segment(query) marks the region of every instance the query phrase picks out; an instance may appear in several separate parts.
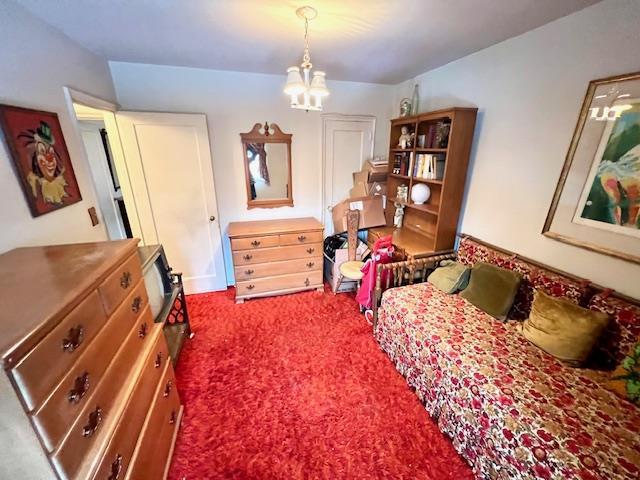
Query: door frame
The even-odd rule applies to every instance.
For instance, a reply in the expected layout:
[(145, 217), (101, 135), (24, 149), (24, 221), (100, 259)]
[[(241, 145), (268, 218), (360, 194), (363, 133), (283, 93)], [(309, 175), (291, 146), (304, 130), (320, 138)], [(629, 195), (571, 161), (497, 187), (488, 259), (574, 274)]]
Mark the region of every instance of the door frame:
[(326, 187), (326, 169), (327, 157), (325, 149), (325, 142), (327, 131), (327, 124), (332, 121), (357, 122), (372, 122), (372, 134), (370, 155), (373, 159), (375, 144), (376, 124), (377, 118), (373, 115), (356, 115), (332, 113), (321, 114), (322, 123), (321, 136), (321, 153), (322, 163), (321, 167), (322, 171), (321, 199), (321, 210), (320, 215), (322, 224), (325, 224), (330, 213), (327, 207), (328, 195)]
[[(122, 192), (124, 202), (126, 207), (133, 236), (140, 239), (142, 245), (147, 245), (141, 229), (138, 209), (133, 192), (127, 165), (121, 143), (118, 127), (116, 122), (115, 113), (119, 110), (119, 106), (111, 102), (64, 85), (63, 89), (65, 101), (75, 134), (82, 147), (85, 163), (91, 169), (90, 162), (82, 138), (81, 128), (74, 107), (74, 103), (101, 110), (104, 112), (103, 120), (109, 137), (109, 142)], [(103, 218), (105, 216), (99, 205), (95, 205)], [(96, 186), (92, 183), (95, 192)]]

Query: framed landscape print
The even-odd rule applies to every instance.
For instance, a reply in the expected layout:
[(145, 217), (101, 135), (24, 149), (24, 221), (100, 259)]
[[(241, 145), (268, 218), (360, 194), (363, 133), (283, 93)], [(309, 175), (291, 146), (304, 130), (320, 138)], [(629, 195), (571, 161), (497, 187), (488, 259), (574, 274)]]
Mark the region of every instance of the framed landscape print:
[(543, 235), (565, 242), (634, 262), (640, 262), (640, 72), (590, 82), (574, 134), (543, 230)]
[(32, 215), (36, 217), (80, 201), (82, 199), (58, 118), (56, 113), (34, 110), (0, 104), (0, 124), (20, 182)]

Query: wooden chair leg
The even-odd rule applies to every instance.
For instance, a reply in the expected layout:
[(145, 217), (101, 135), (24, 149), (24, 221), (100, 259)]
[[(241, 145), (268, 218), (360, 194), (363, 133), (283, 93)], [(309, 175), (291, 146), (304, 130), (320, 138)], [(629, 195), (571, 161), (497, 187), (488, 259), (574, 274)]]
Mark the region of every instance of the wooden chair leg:
[(337, 284), (336, 287), (334, 291), (334, 295), (336, 295), (337, 294), (343, 280), (344, 277), (341, 273), (338, 278)]

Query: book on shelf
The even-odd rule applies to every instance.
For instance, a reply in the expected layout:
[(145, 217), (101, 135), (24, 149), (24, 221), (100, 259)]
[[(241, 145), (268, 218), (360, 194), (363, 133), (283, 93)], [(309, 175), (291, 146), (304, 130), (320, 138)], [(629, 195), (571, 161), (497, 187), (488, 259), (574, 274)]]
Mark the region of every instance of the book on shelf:
[(393, 166), (392, 173), (405, 176), (409, 176), (409, 169), (411, 168), (413, 156), (413, 152), (408, 153), (399, 153), (395, 154)]
[(444, 175), (445, 157), (443, 154), (417, 154), (414, 168), (412, 173), (415, 178), (432, 179), (442, 180)]

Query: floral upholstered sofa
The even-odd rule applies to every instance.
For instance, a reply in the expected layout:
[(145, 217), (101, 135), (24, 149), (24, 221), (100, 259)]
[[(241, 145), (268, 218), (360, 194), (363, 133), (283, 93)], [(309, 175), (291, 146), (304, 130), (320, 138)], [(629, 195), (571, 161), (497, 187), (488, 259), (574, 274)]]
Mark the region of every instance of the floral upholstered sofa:
[[(449, 436), (458, 452), (468, 461), (478, 478), (525, 479), (640, 479), (640, 408), (601, 386), (611, 373), (603, 370), (570, 368), (530, 343), (518, 332), (518, 321), (499, 322), (457, 295), (447, 295), (426, 282), (388, 290), (383, 294), (375, 335), (379, 343), (417, 394), (442, 431)], [(461, 240), (457, 260), (467, 264), (484, 261), (523, 273), (522, 284), (509, 318), (527, 318), (534, 288), (609, 313), (612, 322), (593, 358), (598, 365), (614, 366), (640, 335), (640, 307), (602, 291), (590, 287), (586, 283), (547, 269), (469, 238)]]

